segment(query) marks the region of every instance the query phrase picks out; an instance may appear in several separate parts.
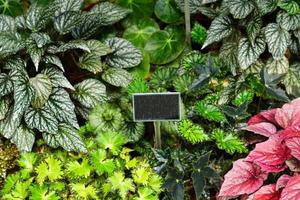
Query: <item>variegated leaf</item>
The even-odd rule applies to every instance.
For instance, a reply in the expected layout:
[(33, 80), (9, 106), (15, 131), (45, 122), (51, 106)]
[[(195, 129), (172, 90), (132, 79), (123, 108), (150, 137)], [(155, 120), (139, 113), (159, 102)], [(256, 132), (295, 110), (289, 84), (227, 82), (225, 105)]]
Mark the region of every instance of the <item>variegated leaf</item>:
[(32, 108), (31, 107), (25, 112), (24, 117), (24, 119), (28, 127), (32, 129), (36, 129), (40, 131), (41, 132), (45, 132), (53, 134), (56, 134), (58, 130), (58, 121), (55, 117), (53, 112), (47, 107), (39, 108), (38, 109)]
[(269, 13), (275, 10), (277, 7), (278, 0), (255, 0), (256, 2), (257, 7), (258, 5), (259, 10), (262, 14), (263, 15), (267, 13)]
[(233, 18), (242, 19), (246, 17), (253, 11), (255, 7), (253, 2), (250, 0), (229, 0), (230, 4), (229, 9), (230, 7), (230, 13), (235, 17)]
[(289, 95), (294, 95), (292, 96), (300, 97), (300, 65), (298, 62), (297, 64), (291, 65), (291, 66), (288, 71), (283, 81), (283, 83), (285, 86), (286, 90)]
[(55, 0), (52, 5), (56, 10), (55, 13), (56, 16), (67, 11), (80, 11), (83, 6), (83, 0)]
[(141, 51), (136, 48), (128, 41), (124, 39), (115, 37), (116, 38), (109, 39), (104, 42), (113, 50), (113, 53), (108, 56), (106, 61), (108, 62), (106, 63), (112, 67), (121, 68), (129, 68), (137, 66), (141, 61), (142, 60), (142, 56)]
[(43, 62), (45, 62), (47, 64), (51, 64), (56, 66), (63, 71), (64, 71), (64, 68), (62, 63), (59, 57), (55, 55), (48, 55), (43, 57)]
[(55, 17), (54, 22), (54, 27), (58, 32), (62, 34), (66, 34), (72, 31), (72, 29), (73, 29), (78, 26), (82, 23), (83, 19), (80, 12), (73, 11), (69, 11), (63, 13), (58, 16)]
[(278, 60), (270, 58), (267, 62), (266, 67), (266, 71), (267, 69), (268, 74), (283, 74), (287, 73), (287, 72), (289, 68), (289, 63), (288, 59), (284, 56), (282, 58)]
[(28, 41), (27, 46), (27, 53), (29, 54), (36, 69), (37, 72), (39, 68), (39, 64), (41, 60), (43, 55), (44, 55), (44, 49), (42, 48), (38, 48), (36, 44), (32, 41)]
[(57, 134), (54, 135), (50, 134), (43, 134), (43, 136), (47, 144), (54, 146), (60, 146), (66, 150), (68, 151), (83, 152), (87, 152), (85, 145), (80, 137), (77, 132), (77, 129), (73, 128), (73, 127), (63, 123), (61, 123), (60, 125), (59, 123), (59, 128)]
[(223, 63), (229, 68), (231, 68), (231, 70), (234, 74), (236, 69), (237, 68), (239, 67), (238, 58), (238, 43), (236, 42), (224, 42), (222, 46), (220, 51), (220, 55), (219, 56)]
[(205, 42), (202, 47), (202, 49), (215, 42), (217, 42), (224, 38), (228, 37), (232, 32), (233, 31), (232, 24), (232, 20), (227, 16), (219, 16), (213, 20), (209, 29), (207, 33), (208, 33), (207, 38)]
[(247, 22), (246, 29), (246, 30), (248, 37), (252, 44), (253, 44), (255, 39), (259, 34), (261, 30), (262, 25), (263, 25), (261, 17), (258, 15), (254, 15), (250, 20), (248, 24)]
[(21, 15), (22, 16), (17, 16), (15, 19), (15, 25), (17, 29), (22, 29), (22, 30), (26, 29), (26, 21), (25, 16)]
[(61, 123), (66, 123), (76, 128), (80, 128), (79, 127), (75, 113), (75, 107), (69, 96), (69, 95), (64, 89), (58, 88), (54, 88), (52, 93), (49, 98), (49, 99), (46, 104), (46, 106), (54, 115), (58, 120)]
[(43, 138), (47, 145), (53, 148), (58, 148), (60, 145), (56, 139), (55, 139), (54, 135), (49, 133), (43, 132), (42, 134)]
[(10, 98), (6, 97), (2, 97), (1, 99), (0, 97), (0, 121), (4, 119), (5, 119), (6, 116), (8, 112), (10, 107), (11, 107), (12, 100)]
[(18, 33), (14, 33), (16, 34), (0, 34), (0, 55), (1, 57), (5, 57), (16, 53), (22, 49), (23, 47), (24, 49), (24, 44), (21, 37)]
[(112, 49), (107, 45), (97, 40), (88, 40), (86, 44), (88, 47), (91, 53), (92, 53), (100, 57), (100, 56), (104, 56), (110, 53), (112, 53)]
[(19, 151), (23, 151), (30, 152), (32, 149), (33, 145), (35, 141), (35, 136), (33, 131), (27, 128), (22, 125), (21, 126), (17, 128), (14, 134), (11, 139), (10, 139), (12, 143), (14, 143), (17, 147)]
[(0, 15), (0, 32), (11, 32), (15, 31), (15, 22), (13, 18), (9, 16), (5, 15)]
[(34, 32), (37, 32), (44, 28), (45, 28), (46, 25), (49, 19), (48, 16), (45, 15), (45, 9), (42, 7), (37, 5), (37, 3), (35, 3), (31, 5), (28, 11), (26, 19), (26, 24), (27, 28), (28, 28)]
[(79, 83), (74, 86), (76, 92), (72, 93), (72, 98), (76, 100), (82, 105), (88, 108), (92, 108), (93, 107), (99, 103), (103, 102), (107, 100), (106, 89), (105, 85), (99, 81), (95, 79), (87, 79)]
[(123, 69), (115, 68), (108, 68), (102, 75), (102, 79), (108, 83), (115, 86), (120, 87), (127, 87), (132, 80), (133, 77), (132, 77), (131, 73), (130, 73)]
[(91, 108), (87, 108), (83, 106), (79, 106), (81, 105), (75, 107), (75, 112), (83, 118), (83, 119), (88, 120), (90, 111), (91, 111)]
[(297, 14), (299, 14), (300, 12), (300, 8), (299, 1), (289, 0), (280, 0), (278, 3), (278, 5), (279, 7), (287, 12), (292, 15)]
[(72, 40), (67, 43), (60, 45), (62, 46), (57, 47), (53, 47), (48, 49), (48, 52), (54, 54), (64, 52), (68, 50), (79, 49), (84, 50), (82, 51), (90, 52), (90, 51), (86, 43), (86, 41), (82, 40)]
[(13, 83), (10, 76), (4, 73), (1, 73), (0, 76), (0, 97), (4, 96), (12, 92), (13, 90)]
[(300, 28), (300, 14), (292, 15), (289, 14), (285, 12), (279, 12), (276, 19), (277, 23), (283, 28), (287, 30), (297, 30), (295, 29)]
[(63, 72), (55, 68), (51, 67), (49, 68), (44, 69), (41, 73), (47, 75), (49, 78), (51, 82), (53, 87), (62, 87), (67, 88), (72, 90), (76, 90), (74, 88), (64, 75)]
[(284, 56), (285, 53), (290, 42), (290, 36), (288, 31), (282, 28), (277, 24), (273, 23), (269, 24), (268, 24), (265, 30), (265, 35), (268, 46), (269, 51), (273, 56), (275, 59), (279, 59)]
[(40, 108), (44, 106), (48, 99), (52, 91), (52, 86), (50, 78), (47, 75), (43, 74), (37, 74), (35, 77), (31, 78), (30, 79), (30, 83), (33, 88), (34, 88), (35, 92), (35, 94), (31, 104), (34, 108)]
[[(202, 0), (189, 0), (189, 4), (190, 12), (191, 14), (195, 14), (200, 12), (200, 8), (205, 6), (202, 6)], [(179, 8), (182, 12), (185, 12), (185, 0), (175, 0), (175, 2)]]
[(265, 50), (266, 44), (263, 38), (262, 37), (258, 37), (254, 40), (253, 44), (246, 38), (242, 38), (239, 43), (238, 52), (238, 58), (239, 64), (242, 69), (247, 69), (250, 65), (254, 63)]
[(101, 21), (101, 25), (104, 26), (111, 25), (117, 22), (126, 17), (129, 12), (130, 14), (130, 10), (123, 8), (115, 4), (108, 2), (104, 2), (94, 6), (94, 7), (91, 11), (91, 13), (97, 13), (100, 17)]
[(79, 59), (79, 64), (80, 68), (87, 70), (95, 74), (101, 72), (102, 70), (102, 65), (101, 58), (97, 55), (93, 53), (85, 53), (87, 54), (83, 54)]
[(101, 20), (100, 16), (96, 13), (82, 13), (82, 22), (79, 26), (75, 27), (72, 31), (72, 36), (77, 39), (81, 39), (88, 38), (96, 33), (99, 28), (101, 25)]
[(32, 33), (30, 36), (33, 41), (35, 41), (36, 44), (38, 48), (42, 48), (45, 45), (50, 43), (51, 41), (51, 39), (49, 35), (45, 33)]

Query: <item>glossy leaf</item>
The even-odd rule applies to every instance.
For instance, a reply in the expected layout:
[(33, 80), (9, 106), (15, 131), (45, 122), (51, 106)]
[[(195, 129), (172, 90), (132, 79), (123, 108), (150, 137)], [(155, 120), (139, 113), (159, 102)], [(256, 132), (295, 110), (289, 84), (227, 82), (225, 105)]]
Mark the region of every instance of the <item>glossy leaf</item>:
[(123, 69), (112, 68), (108, 68), (102, 75), (102, 79), (108, 83), (115, 86), (120, 87), (127, 87), (132, 80), (132, 76), (130, 73)]
[(35, 92), (33, 100), (31, 103), (34, 108), (41, 108), (47, 101), (52, 91), (52, 86), (51, 81), (47, 75), (43, 74), (38, 74), (38, 75), (32, 78), (30, 78), (30, 83), (33, 88), (34, 88)]
[(35, 141), (35, 136), (33, 131), (27, 128), (22, 125), (18, 128), (17, 128), (14, 134), (11, 139), (11, 143), (12, 141), (17, 146), (20, 151), (31, 151), (34, 143)]
[(64, 75), (63, 72), (55, 68), (51, 67), (52, 68), (47, 68), (42, 71), (41, 73), (47, 75), (47, 76), (50, 80), (53, 87), (63, 87), (71, 90), (75, 90), (74, 88)]
[(4, 73), (1, 73), (0, 76), (0, 97), (4, 96), (12, 92), (13, 92), (13, 83), (10, 76)]
[(158, 0), (156, 2), (154, 11), (156, 16), (162, 21), (166, 23), (174, 23), (179, 21), (182, 19), (182, 15), (180, 11), (177, 8), (174, 1), (170, 0)]
[(254, 10), (255, 6), (255, 5), (252, 1), (246, 0), (232, 0), (227, 2), (229, 2), (230, 13), (235, 17), (233, 18), (242, 19), (246, 17)]
[(79, 58), (79, 64), (80, 68), (84, 69), (95, 74), (96, 74), (102, 71), (102, 64), (101, 60), (97, 54), (91, 53), (87, 53), (83, 55)]

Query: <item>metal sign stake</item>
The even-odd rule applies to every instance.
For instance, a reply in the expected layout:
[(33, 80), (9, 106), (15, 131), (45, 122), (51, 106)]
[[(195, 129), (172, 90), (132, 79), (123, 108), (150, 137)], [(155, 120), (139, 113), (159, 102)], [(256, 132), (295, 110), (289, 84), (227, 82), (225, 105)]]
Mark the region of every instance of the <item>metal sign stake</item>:
[(161, 122), (159, 121), (155, 121), (153, 122), (154, 124), (155, 135), (154, 142), (155, 142), (154, 147), (157, 149), (161, 149), (162, 145), (161, 138), (161, 128), (160, 130)]

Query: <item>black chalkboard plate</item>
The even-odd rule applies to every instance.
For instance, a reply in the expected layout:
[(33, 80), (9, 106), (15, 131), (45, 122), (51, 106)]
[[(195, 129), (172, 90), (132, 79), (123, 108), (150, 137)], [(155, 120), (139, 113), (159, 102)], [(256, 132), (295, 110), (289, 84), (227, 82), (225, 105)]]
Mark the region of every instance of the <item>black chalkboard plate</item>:
[(174, 92), (168, 92), (166, 93), (137, 93), (133, 95), (133, 117), (134, 121), (145, 121), (143, 122), (152, 121), (180, 121), (180, 93)]

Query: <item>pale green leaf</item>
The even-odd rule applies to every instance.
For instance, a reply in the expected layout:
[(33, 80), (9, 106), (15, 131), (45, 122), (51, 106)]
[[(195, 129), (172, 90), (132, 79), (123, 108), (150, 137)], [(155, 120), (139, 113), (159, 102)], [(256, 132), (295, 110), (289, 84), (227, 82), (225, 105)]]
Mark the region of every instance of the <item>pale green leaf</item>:
[(79, 64), (80, 68), (84, 69), (95, 74), (96, 74), (102, 71), (102, 63), (100, 58), (97, 54), (91, 53), (87, 53), (83, 55), (79, 58)]
[(297, 30), (295, 29), (300, 28), (300, 14), (292, 15), (289, 14), (285, 12), (279, 12), (277, 15), (276, 22), (283, 28), (287, 30)]
[(107, 45), (97, 40), (88, 40), (86, 43), (86, 44), (88, 47), (91, 53), (92, 53), (100, 57), (100, 56), (104, 56), (110, 53), (112, 53), (112, 49)]
[(300, 67), (299, 63), (295, 63), (297, 64), (292, 65), (289, 69), (285, 77), (284, 78), (283, 83), (285, 86), (286, 90), (289, 95), (293, 95), (297, 97), (300, 97)]
[(289, 68), (289, 63), (288, 59), (284, 56), (278, 60), (270, 58), (267, 62), (266, 65), (266, 69), (269, 75), (270, 74), (284, 74), (288, 72)]
[(52, 91), (52, 86), (51, 81), (47, 75), (43, 74), (37, 74), (35, 77), (31, 78), (30, 79), (30, 83), (33, 88), (34, 88), (35, 92), (34, 98), (33, 99), (31, 103), (34, 108), (40, 108), (44, 106), (44, 105), (47, 101)]
[(49, 78), (53, 87), (60, 87), (67, 88), (72, 90), (76, 90), (74, 88), (64, 75), (63, 72), (55, 68), (51, 67), (52, 68), (47, 68), (42, 71), (41, 73), (47, 75)]
[(81, 24), (83, 20), (81, 13), (74, 11), (68, 11), (70, 12), (65, 12), (55, 17), (54, 22), (54, 27), (58, 32), (62, 34), (66, 34), (72, 31), (72, 29), (73, 29)]
[(17, 128), (14, 134), (11, 139), (10, 139), (12, 143), (16, 144), (16, 145), (20, 151), (31, 151), (35, 140), (34, 132), (31, 130), (27, 128), (22, 125), (18, 128)]
[(233, 18), (242, 19), (246, 17), (253, 11), (255, 7), (254, 3), (250, 0), (230, 0), (229, 3), (230, 13), (235, 17)]
[(104, 84), (99, 81), (95, 79), (87, 79), (79, 83), (74, 86), (76, 92), (72, 93), (72, 98), (73, 98), (79, 102), (82, 105), (88, 108), (92, 108), (93, 107), (99, 103), (106, 101), (107, 97), (106, 92), (106, 88)]
[(134, 47), (131, 43), (126, 40), (121, 38), (115, 37), (116, 38), (109, 39), (104, 42), (113, 50), (113, 53), (107, 57), (107, 64), (111, 66), (111, 67), (122, 68), (129, 68), (137, 66), (141, 61), (142, 60), (142, 56), (141, 51)]
[(43, 57), (43, 62), (45, 62), (47, 64), (51, 64), (56, 66), (63, 71), (64, 71), (64, 68), (62, 63), (59, 57), (54, 55), (47, 55)]
[(108, 68), (102, 75), (102, 79), (108, 83), (115, 86), (120, 87), (127, 87), (132, 80), (132, 74), (123, 69), (115, 68)]

